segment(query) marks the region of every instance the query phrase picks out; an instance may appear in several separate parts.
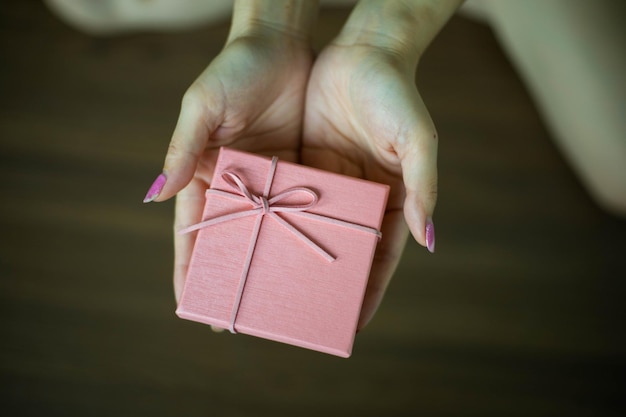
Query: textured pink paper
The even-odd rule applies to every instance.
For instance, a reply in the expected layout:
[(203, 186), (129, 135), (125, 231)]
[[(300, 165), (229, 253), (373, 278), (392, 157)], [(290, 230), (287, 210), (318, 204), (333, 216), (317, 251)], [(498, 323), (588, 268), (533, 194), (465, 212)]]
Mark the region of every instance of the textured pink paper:
[[(378, 237), (373, 234), (300, 216), (296, 213), (280, 213), (281, 217), (293, 225), (310, 239), (336, 258), (331, 264), (268, 216), (264, 215), (235, 323), (235, 331), (345, 357), (350, 356), (363, 298)], [(254, 215), (210, 226), (199, 230), (182, 296), (176, 313), (180, 317), (228, 329), (242, 270), (256, 219)], [(309, 212), (377, 229), (381, 224), (388, 193), (388, 186), (339, 175), (279, 160), (269, 197), (293, 187), (306, 187), (318, 193), (319, 201)], [(222, 147), (210, 188), (233, 192), (220, 174), (225, 171), (233, 172), (241, 178), (252, 193), (262, 195), (271, 164), (268, 158)], [(208, 194), (203, 219), (251, 209), (250, 204), (233, 200), (219, 195)]]

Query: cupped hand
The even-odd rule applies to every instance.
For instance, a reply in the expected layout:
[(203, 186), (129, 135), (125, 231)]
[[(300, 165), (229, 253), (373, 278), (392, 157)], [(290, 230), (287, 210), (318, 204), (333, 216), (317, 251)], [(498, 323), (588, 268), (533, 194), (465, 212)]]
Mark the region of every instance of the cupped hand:
[(404, 60), (402, 56), (391, 51), (366, 45), (341, 45), (336, 43), (328, 46), (316, 60), (308, 84), (301, 156), (303, 164), (391, 185), (391, 191), (381, 230), (383, 236), (377, 248), (359, 323), (359, 329), (368, 323), (378, 307), (402, 253), (409, 229), (419, 243), (434, 251), (434, 228), (432, 218), (436, 200), (437, 186), (436, 158), (437, 150), (437, 133), (415, 85), (414, 78), (415, 64)]
[[(219, 147), (224, 145), (260, 154), (275, 155), (284, 160), (297, 160), (301, 134), (306, 86), (312, 63), (312, 54), (308, 42), (281, 34), (272, 35), (272, 29), (268, 29), (269, 33), (242, 37), (232, 40), (190, 87), (184, 96), (178, 121), (166, 156), (163, 173), (166, 179), (165, 186), (153, 197), (148, 196), (146, 200), (163, 201), (177, 194), (174, 228), (178, 230), (201, 220), (205, 191), (210, 185)], [(192, 233), (181, 235), (175, 233), (175, 260), (174, 283), (176, 299), (180, 298), (196, 234)]]

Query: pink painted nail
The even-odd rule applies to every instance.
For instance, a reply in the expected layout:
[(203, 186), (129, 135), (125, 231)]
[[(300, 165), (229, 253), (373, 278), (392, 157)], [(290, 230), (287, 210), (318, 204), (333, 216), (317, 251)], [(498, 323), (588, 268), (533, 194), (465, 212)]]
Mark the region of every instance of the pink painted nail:
[(427, 248), (430, 253), (434, 253), (435, 251), (435, 231), (433, 222), (431, 218), (429, 217), (426, 221), (426, 226), (425, 230), (426, 238), (426, 244)]
[(162, 190), (165, 184), (167, 179), (165, 174), (161, 173), (152, 184), (149, 189), (143, 201), (144, 203), (148, 203), (154, 201), (158, 197)]

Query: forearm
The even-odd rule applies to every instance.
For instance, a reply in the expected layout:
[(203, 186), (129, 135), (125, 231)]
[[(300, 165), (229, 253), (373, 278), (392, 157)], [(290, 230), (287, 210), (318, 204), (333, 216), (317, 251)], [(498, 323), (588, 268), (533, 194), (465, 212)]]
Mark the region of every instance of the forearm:
[(248, 36), (260, 34), (272, 34), (287, 35), (291, 38), (308, 41), (318, 14), (319, 0), (236, 0), (234, 4), (232, 25), (228, 38), (228, 42), (241, 36)]
[(380, 48), (401, 56), (416, 65), (423, 52), (461, 4), (463, 0), (360, 0), (354, 9), (339, 35), (334, 42), (340, 45), (365, 45)]

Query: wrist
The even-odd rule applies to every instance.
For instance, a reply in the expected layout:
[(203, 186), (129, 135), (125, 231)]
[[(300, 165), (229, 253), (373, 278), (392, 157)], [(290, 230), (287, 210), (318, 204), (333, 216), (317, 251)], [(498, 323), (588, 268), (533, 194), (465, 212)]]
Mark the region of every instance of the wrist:
[(395, 0), (391, 1), (381, 0), (360, 0), (347, 21), (334, 43), (343, 46), (366, 46), (394, 55), (412, 66), (416, 66), (424, 51), (440, 30), (458, 7), (463, 0)]
[(317, 17), (319, 4), (318, 0), (235, 0), (232, 23), (227, 43), (237, 38), (250, 36), (271, 37), (277, 37), (299, 41), (308, 42)]

